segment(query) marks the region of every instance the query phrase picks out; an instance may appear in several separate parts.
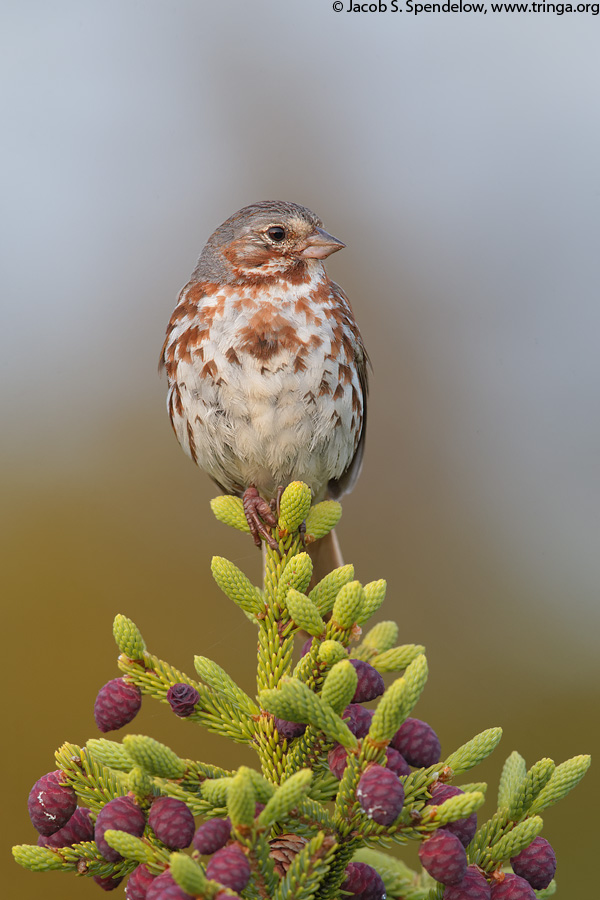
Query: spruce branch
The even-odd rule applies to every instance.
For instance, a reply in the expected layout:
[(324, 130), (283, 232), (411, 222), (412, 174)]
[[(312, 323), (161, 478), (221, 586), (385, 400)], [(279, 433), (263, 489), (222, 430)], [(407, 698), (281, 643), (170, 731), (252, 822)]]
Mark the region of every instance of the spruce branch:
[(204, 726), (210, 731), (230, 738), (241, 743), (251, 742), (253, 735), (253, 724), (249, 714), (238, 702), (234, 704), (226, 695), (190, 678), (182, 672), (156, 657), (146, 652), (146, 664), (143, 668), (121, 656), (119, 660), (119, 666), (132, 683), (136, 684), (142, 692), (164, 703), (168, 703), (167, 695), (170, 688), (177, 684), (187, 684), (195, 688), (199, 695), (199, 701), (194, 712), (187, 717), (187, 721), (195, 722)]
[(591, 763), (591, 757), (587, 755), (578, 755), (555, 767), (549, 780), (531, 804), (530, 813), (535, 814), (553, 805), (566, 796), (583, 778)]
[(96, 761), (88, 751), (70, 743), (65, 743), (56, 751), (55, 756), (57, 765), (64, 773), (68, 782), (73, 788), (84, 805), (94, 811), (100, 810), (105, 803), (117, 796), (124, 796), (128, 790), (128, 780), (123, 774), (107, 767)]
[(310, 724), (328, 736), (332, 741), (336, 741), (349, 748), (356, 748), (358, 742), (346, 724), (329, 704), (325, 702), (315, 694), (302, 682), (293, 678), (288, 678), (283, 681), (278, 690), (272, 690), (264, 691), (259, 694), (261, 705), (275, 716), (294, 722)]
[(194, 656), (194, 664), (196, 671), (202, 682), (219, 694), (238, 711), (240, 718), (253, 716), (259, 712), (259, 708), (254, 702), (233, 680), (218, 664), (206, 657), (200, 656)]
[(539, 795), (551, 778), (556, 768), (553, 760), (545, 758), (540, 760), (528, 771), (514, 791), (509, 803), (509, 815), (512, 820), (519, 821), (530, 808), (533, 802)]
[[(167, 870), (185, 893), (212, 900), (219, 895), (255, 900), (340, 900), (357, 871), (351, 865), (371, 866), (370, 900), (383, 900), (383, 888), (394, 900), (441, 900), (445, 888), (424, 871), (416, 872), (381, 848), (427, 840), (438, 830), (468, 823), (483, 806), (487, 786), (481, 782), (466, 783), (449, 793), (437, 791), (484, 760), (500, 742), (501, 728), (490, 728), (472, 738), (440, 762), (432, 754), (419, 766), (418, 749), (403, 743), (414, 727), (432, 728), (411, 716), (427, 681), (428, 667), (422, 644), (398, 644), (398, 624), (384, 620), (370, 627), (357, 647), (364, 624), (378, 611), (386, 595), (384, 579), (361, 585), (349, 564), (330, 572), (309, 591), (313, 568), (306, 547), (329, 532), (341, 516), (340, 504), (327, 500), (312, 506), (309, 487), (296, 481), (283, 492), (273, 536), (278, 548), (266, 546), (264, 587), (256, 587), (238, 567), (222, 557), (212, 558), (214, 581), (258, 628), (257, 695), (254, 699), (215, 662), (202, 654), (195, 657), (196, 680), (149, 652), (136, 624), (122, 614), (112, 624), (124, 680), (138, 687), (144, 696), (168, 704), (179, 717), (255, 750), (260, 770), (244, 765), (232, 770), (178, 755), (167, 746), (146, 735), (126, 734), (120, 742), (103, 737), (89, 739), (84, 748), (65, 743), (57, 752), (58, 789), (73, 790), (79, 804), (90, 809), (89, 826), (110, 801), (125, 797), (146, 827), (137, 834), (106, 825), (98, 843), (88, 840), (57, 847), (18, 845), (12, 850), (17, 863), (33, 871), (64, 870), (110, 880), (110, 887), (143, 864), (153, 876)], [(478, 828), (467, 849), (467, 861), (491, 880), (539, 835), (543, 824), (539, 813), (562, 798), (580, 781), (589, 766), (589, 756), (578, 756), (557, 766), (545, 757), (529, 768), (515, 751), (504, 764), (498, 794), (498, 809)], [(224, 844), (216, 851), (200, 840), (199, 849), (170, 851), (160, 836), (160, 804), (176, 813), (201, 817), (209, 835), (223, 835)], [(247, 534), (248, 529), (241, 499), (221, 496), (211, 503), (216, 519)], [(199, 857), (223, 851), (228, 861), (210, 880)], [(293, 662), (299, 630), (312, 637), (298, 663)], [(123, 858), (111, 864), (100, 854), (101, 838)], [(378, 673), (400, 673), (385, 689)], [(402, 747), (410, 763), (410, 774), (395, 775), (395, 765), (404, 773), (409, 766), (395, 748)], [(384, 786), (373, 804), (365, 793), (375, 785)], [(557, 886), (553, 880), (537, 897), (550, 897)], [(362, 706), (365, 696), (377, 697), (374, 710)], [(236, 889), (226, 885), (231, 871), (236, 871)], [(368, 689), (359, 681), (366, 669)], [(397, 805), (388, 807), (388, 790)], [(439, 756), (436, 734), (431, 745)]]
[(321, 897), (321, 887), (333, 860), (335, 844), (332, 839), (325, 836), (322, 832), (318, 832), (297, 855), (290, 866), (286, 876), (280, 882), (273, 896), (273, 900), (312, 900), (318, 893)]

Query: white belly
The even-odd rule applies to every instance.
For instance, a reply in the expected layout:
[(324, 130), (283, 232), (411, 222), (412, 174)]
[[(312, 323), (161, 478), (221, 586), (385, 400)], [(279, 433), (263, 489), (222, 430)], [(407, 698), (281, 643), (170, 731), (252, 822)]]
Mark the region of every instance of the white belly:
[[(240, 336), (251, 317), (239, 312), (233, 316), (230, 309), (212, 321), (209, 338), (202, 342), (202, 358), (178, 362), (176, 382), (184, 414), (173, 415), (173, 423), (179, 440), (186, 452), (227, 491), (240, 492), (253, 483), (265, 497), (272, 497), (279, 486), (301, 479), (309, 484), (317, 498), (323, 497), (329, 480), (340, 477), (352, 460), (358, 439), (356, 420), (352, 407), (352, 384), (358, 390), (358, 376), (353, 370), (352, 383), (340, 385), (338, 362), (331, 359), (332, 327), (326, 317), (318, 326), (319, 347), (309, 341), (315, 333), (315, 325), (309, 328), (303, 316), (295, 314), (292, 302), (283, 303), (279, 298), (278, 319), (293, 328), (297, 340), (310, 348), (304, 357), (305, 367), (297, 365), (298, 347), (282, 341), (273, 345), (278, 349), (261, 357), (244, 350)], [(205, 370), (207, 362), (211, 362), (210, 373)], [(231, 362), (232, 348), (237, 361)]]

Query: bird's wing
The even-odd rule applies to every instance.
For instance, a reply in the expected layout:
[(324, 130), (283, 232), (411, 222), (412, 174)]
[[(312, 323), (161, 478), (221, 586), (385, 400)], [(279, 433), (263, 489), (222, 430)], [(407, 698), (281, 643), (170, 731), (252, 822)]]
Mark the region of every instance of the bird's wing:
[(372, 367), (359, 330), (354, 317), (350, 303), (345, 293), (340, 286), (332, 281), (332, 290), (343, 312), (343, 324), (345, 333), (349, 335), (360, 385), (362, 405), (362, 418), (360, 435), (354, 455), (349, 465), (339, 478), (330, 480), (328, 484), (328, 497), (336, 499), (351, 491), (360, 473), (364, 451), (366, 431), (367, 411), (368, 379), (369, 371)]

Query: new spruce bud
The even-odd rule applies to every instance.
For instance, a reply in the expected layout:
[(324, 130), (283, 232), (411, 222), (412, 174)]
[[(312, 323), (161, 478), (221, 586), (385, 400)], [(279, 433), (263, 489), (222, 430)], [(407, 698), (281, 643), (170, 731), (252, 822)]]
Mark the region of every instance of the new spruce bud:
[(324, 621), (319, 614), (317, 608), (307, 596), (292, 588), (287, 594), (286, 605), (291, 618), (297, 627), (307, 632), (311, 635), (318, 637), (324, 633), (326, 626)]
[(294, 722), (302, 722), (307, 723), (324, 732), (332, 741), (336, 741), (348, 748), (356, 748), (358, 742), (346, 724), (336, 712), (330, 706), (310, 690), (308, 686), (294, 678), (284, 678), (278, 689), (264, 690), (259, 696), (260, 701), (264, 708), (275, 716)]
[(361, 607), (359, 616), (356, 620), (359, 625), (368, 620), (380, 607), (385, 599), (387, 582), (383, 579), (369, 583), (364, 586), (364, 601)]
[(116, 855), (114, 861), (119, 858), (123, 858), (136, 861), (139, 863), (147, 863), (153, 861), (154, 856), (151, 848), (139, 837), (124, 830), (118, 830), (109, 828), (103, 831), (102, 837), (103, 841)]
[(489, 756), (497, 746), (502, 736), (502, 729), (497, 727), (489, 729), (477, 735), (472, 739), (460, 747), (445, 760), (444, 765), (452, 769), (453, 773), (457, 775), (467, 771)]
[(509, 815), (511, 820), (518, 821), (529, 809), (533, 801), (540, 793), (552, 776), (556, 768), (553, 760), (545, 758), (535, 763), (527, 773), (513, 794), (509, 806)]
[(40, 872), (63, 869), (64, 864), (64, 860), (59, 854), (46, 847), (26, 844), (13, 846), (12, 851), (13, 857), (18, 864), (31, 871)]
[(386, 690), (373, 714), (369, 729), (369, 740), (376, 744), (389, 743), (400, 727), (405, 717), (405, 702), (408, 689), (405, 678), (399, 678)]
[(95, 763), (125, 772), (129, 772), (135, 763), (121, 743), (103, 738), (95, 739), (89, 739), (86, 743), (86, 748)]
[(325, 640), (319, 645), (318, 656), (319, 661), (324, 663), (328, 666), (332, 666), (341, 660), (348, 658), (348, 652), (340, 642), (332, 640)]
[(345, 630), (349, 630), (358, 621), (359, 613), (362, 608), (365, 601), (365, 594), (362, 585), (357, 581), (353, 581), (343, 586), (340, 590), (334, 603), (332, 613), (332, 622), (340, 628)]
[(323, 701), (329, 704), (338, 715), (345, 709), (352, 700), (355, 693), (358, 679), (356, 670), (349, 659), (344, 659), (334, 665), (326, 676), (321, 695)]
[(129, 659), (134, 660), (142, 660), (146, 649), (145, 643), (139, 630), (133, 621), (121, 614), (117, 614), (114, 620), (113, 627), (113, 634), (119, 650)]
[(144, 800), (153, 794), (153, 782), (149, 775), (139, 766), (134, 766), (129, 773), (127, 780), (129, 791), (134, 794), (137, 799)]
[(177, 778), (182, 776), (185, 772), (186, 767), (184, 762), (167, 746), (149, 737), (142, 735), (126, 735), (123, 739), (123, 743), (128, 754), (136, 763), (150, 775), (166, 778)]
[(352, 581), (354, 577), (354, 567), (351, 565), (345, 565), (334, 570), (324, 577), (313, 589), (309, 595), (321, 615), (325, 615), (331, 612), (335, 601), (341, 588)]
[(280, 577), (275, 596), (279, 606), (285, 606), (290, 590), (294, 589), (302, 594), (307, 590), (312, 576), (313, 567), (312, 562), (308, 553), (301, 553), (290, 558), (287, 563)]
[(541, 831), (543, 827), (543, 820), (538, 816), (533, 816), (519, 823), (507, 833), (492, 843), (488, 851), (489, 857), (495, 861), (500, 862), (505, 861), (517, 855), (524, 849), (531, 844), (533, 840)]
[(394, 647), (398, 636), (398, 625), (392, 621), (385, 621), (379, 623), (369, 630), (363, 639), (362, 643), (362, 647), (369, 651), (374, 655), (380, 654)]
[(296, 481), (288, 485), (283, 494), (280, 501), (278, 526), (280, 531), (292, 533), (297, 531), (308, 515), (311, 505), (312, 500), (310, 488), (302, 482)]
[(223, 592), (240, 607), (249, 618), (253, 619), (262, 614), (264, 610), (264, 601), (261, 593), (240, 570), (236, 565), (221, 557), (215, 556), (212, 561), (211, 568), (214, 579)]
[(254, 817), (256, 798), (251, 777), (247, 768), (242, 766), (231, 780), (227, 789), (227, 807), (232, 826), (248, 826), (252, 824)]
[(275, 824), (286, 819), (290, 813), (306, 795), (310, 787), (312, 779), (312, 773), (310, 769), (302, 769), (288, 778), (279, 786), (258, 817), (258, 823), (261, 827), (270, 828)]
[(520, 785), (525, 779), (527, 770), (525, 760), (517, 751), (513, 751), (507, 759), (504, 764), (500, 780), (498, 794), (498, 810), (509, 806)]
[(436, 806), (426, 806), (422, 812), (422, 825), (433, 820), (436, 825), (444, 826), (462, 819), (469, 817), (481, 807), (485, 801), (484, 793), (476, 792), (464, 793), (460, 792), (444, 800)]
[(201, 788), (201, 796), (206, 800), (215, 808), (225, 807), (227, 803), (227, 798), (229, 786), (233, 779), (229, 776), (216, 779), (208, 779), (203, 782)]
[(174, 880), (185, 893), (193, 897), (206, 895), (207, 881), (206, 877), (200, 866), (192, 859), (187, 854), (179, 852), (175, 852), (170, 855), (169, 863), (170, 865), (170, 872)]
[(206, 657), (200, 656), (194, 656), (194, 665), (202, 682), (225, 696), (234, 704), (249, 715), (255, 715), (260, 711), (254, 702), (235, 682), (222, 667), (215, 662)]
[(237, 497), (228, 495), (222, 495), (210, 500), (211, 509), (217, 520), (244, 533), (250, 533), (250, 529), (246, 517), (241, 499)]
[(591, 763), (590, 755), (579, 755), (568, 760), (556, 767), (550, 779), (532, 803), (529, 812), (534, 813), (540, 812), (557, 802), (565, 796), (576, 786), (586, 773)]
[(336, 501), (330, 500), (326, 500), (313, 506), (310, 510), (306, 518), (306, 535), (314, 540), (322, 538), (332, 530), (338, 523), (341, 517), (342, 511), (341, 504)]
[(389, 649), (370, 658), (370, 663), (381, 673), (403, 671), (419, 656), (425, 652), (425, 647), (421, 645), (407, 644)]

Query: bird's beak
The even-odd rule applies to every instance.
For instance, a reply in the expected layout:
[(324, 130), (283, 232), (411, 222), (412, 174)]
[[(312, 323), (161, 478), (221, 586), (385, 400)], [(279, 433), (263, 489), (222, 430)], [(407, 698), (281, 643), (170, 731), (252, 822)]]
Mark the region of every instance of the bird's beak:
[(324, 259), (333, 253), (345, 247), (345, 244), (322, 229), (317, 227), (306, 239), (305, 246), (300, 253), (301, 258), (314, 259)]

